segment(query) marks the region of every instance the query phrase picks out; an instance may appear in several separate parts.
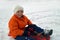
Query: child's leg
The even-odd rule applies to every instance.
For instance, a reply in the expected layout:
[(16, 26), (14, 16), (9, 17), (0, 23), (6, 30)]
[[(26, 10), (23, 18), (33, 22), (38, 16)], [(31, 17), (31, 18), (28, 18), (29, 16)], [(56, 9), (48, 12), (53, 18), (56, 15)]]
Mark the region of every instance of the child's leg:
[(39, 33), (43, 32), (45, 30), (41, 28), (34, 24), (32, 24), (27, 27), (32, 28), (33, 28), (33, 30)]
[[(52, 29), (50, 30), (49, 31), (49, 32), (45, 34), (45, 33), (44, 29), (41, 28), (34, 24), (32, 24), (27, 27), (32, 28), (34, 28), (32, 29), (38, 33), (41, 33), (42, 35), (46, 34), (44, 35), (52, 35), (53, 31)], [(46, 31), (47, 31), (47, 30), (46, 29)]]

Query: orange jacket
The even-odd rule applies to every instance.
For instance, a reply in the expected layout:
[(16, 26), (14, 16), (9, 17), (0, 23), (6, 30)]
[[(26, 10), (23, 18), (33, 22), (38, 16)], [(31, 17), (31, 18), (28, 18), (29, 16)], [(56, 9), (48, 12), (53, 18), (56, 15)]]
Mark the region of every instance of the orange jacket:
[(18, 35), (22, 36), (24, 32), (25, 26), (28, 25), (32, 24), (32, 23), (24, 14), (22, 18), (20, 18), (16, 15), (14, 14), (10, 20), (8, 24), (9, 30), (9, 36), (13, 36), (11, 37), (16, 38), (17, 34)]

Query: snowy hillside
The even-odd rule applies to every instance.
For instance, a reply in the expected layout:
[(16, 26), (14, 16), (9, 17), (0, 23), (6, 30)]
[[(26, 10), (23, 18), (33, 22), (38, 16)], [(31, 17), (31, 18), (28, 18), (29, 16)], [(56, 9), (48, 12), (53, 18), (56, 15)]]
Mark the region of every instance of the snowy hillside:
[(37, 0), (32, 0), (34, 1), (30, 0), (29, 1), (25, 0), (27, 1), (21, 0), (16, 0), (18, 1), (12, 0), (8, 0), (6, 1), (0, 1), (0, 40), (10, 40), (10, 37), (8, 35), (8, 30), (9, 32), (8, 26), (8, 22), (11, 17), (13, 14), (13, 10), (16, 5), (20, 5), (24, 7), (24, 14), (34, 23), (40, 27), (46, 29), (44, 28), (49, 29), (53, 29), (54, 31), (52, 37), (51, 35), (51, 40), (60, 40), (60, 29), (59, 31), (60, 27), (60, 1), (58, 0), (49, 0), (51, 1), (45, 0), (39, 0), (41, 1)]

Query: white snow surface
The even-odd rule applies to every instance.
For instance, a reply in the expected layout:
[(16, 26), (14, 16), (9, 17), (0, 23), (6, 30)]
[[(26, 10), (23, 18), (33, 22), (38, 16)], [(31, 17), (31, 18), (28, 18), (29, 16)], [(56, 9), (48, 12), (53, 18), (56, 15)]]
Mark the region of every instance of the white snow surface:
[(24, 7), (24, 14), (35, 24), (42, 28), (47, 29), (53, 29), (53, 35), (51, 36), (51, 40), (60, 40), (60, 0), (1, 0), (0, 3), (0, 40), (12, 40), (8, 35), (9, 30), (8, 26), (8, 22), (12, 15), (14, 14), (13, 10), (16, 5), (19, 5)]

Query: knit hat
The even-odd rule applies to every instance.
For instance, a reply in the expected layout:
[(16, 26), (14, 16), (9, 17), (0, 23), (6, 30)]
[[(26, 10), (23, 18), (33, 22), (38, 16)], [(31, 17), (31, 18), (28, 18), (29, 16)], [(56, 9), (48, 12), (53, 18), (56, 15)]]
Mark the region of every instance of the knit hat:
[(18, 5), (18, 6), (15, 7), (14, 12), (15, 13), (20, 10), (23, 10), (23, 7)]

